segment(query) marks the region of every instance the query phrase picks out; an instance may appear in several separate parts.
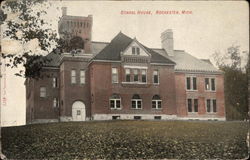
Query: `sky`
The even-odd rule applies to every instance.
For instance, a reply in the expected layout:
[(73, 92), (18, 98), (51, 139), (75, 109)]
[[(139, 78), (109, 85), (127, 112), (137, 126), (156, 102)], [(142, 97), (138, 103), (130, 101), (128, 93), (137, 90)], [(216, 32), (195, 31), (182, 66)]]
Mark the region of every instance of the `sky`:
[[(95, 1), (72, 1), (52, 2), (51, 0), (52, 5), (46, 16), (46, 20), (51, 21), (53, 29), (57, 29), (58, 18), (61, 14), (60, 7), (67, 7), (67, 15), (84, 16), (93, 15), (92, 41), (98, 41), (109, 42), (112, 38), (120, 32), (124, 33), (132, 38), (136, 37), (138, 41), (147, 46), (153, 48), (161, 48), (161, 41), (160, 37), (161, 33), (168, 29), (172, 29), (174, 36), (174, 49), (179, 50), (183, 50), (198, 58), (210, 59), (212, 54), (216, 51), (224, 53), (229, 46), (236, 45), (240, 45), (241, 51), (249, 51), (249, 11), (247, 2), (241, 1), (193, 1), (189, 2), (185, 1), (172, 1), (168, 2), (160, 1), (138, 1), (134, 2), (122, 1), (115, 2)], [(11, 125), (21, 125), (25, 124), (25, 90), (23, 78), (13, 76), (15, 70), (1, 68), (6, 75), (2, 79), (2, 86), (1, 91), (5, 93), (7, 100), (5, 105), (2, 104), (2, 124), (6, 126)], [(9, 51), (14, 50), (18, 52), (25, 49), (33, 49), (34, 53), (38, 49), (36, 39), (23, 47), (11, 40), (2, 40), (3, 50)], [(137, 14), (138, 11), (151, 12), (151, 14)], [(168, 13), (169, 14), (156, 14), (157, 11)], [(121, 12), (132, 13), (136, 14), (121, 14)], [(181, 11), (185, 11), (184, 15)]]

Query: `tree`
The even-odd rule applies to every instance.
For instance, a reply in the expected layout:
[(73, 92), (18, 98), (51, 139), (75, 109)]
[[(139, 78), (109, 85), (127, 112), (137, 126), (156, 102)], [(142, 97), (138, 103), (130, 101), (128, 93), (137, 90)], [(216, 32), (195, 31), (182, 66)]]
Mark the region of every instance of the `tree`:
[[(4, 29), (2, 37), (6, 38), (7, 37), (12, 40), (17, 41), (22, 45), (26, 44), (33, 40), (37, 40), (41, 52), (47, 53), (52, 52), (59, 55), (61, 49), (65, 46), (66, 42), (58, 37), (56, 30), (51, 29), (51, 24), (43, 17), (47, 14), (46, 10), (51, 6), (51, 2), (44, 0), (6, 0), (1, 5), (2, 10), (0, 13), (0, 21)], [(40, 54), (40, 55), (29, 50), (25, 51), (21, 53), (3, 53), (1, 49), (0, 57), (7, 60), (6, 66), (12, 68), (22, 66), (26, 69), (25, 70), (21, 70), (15, 75), (20, 76), (27, 78), (41, 78), (41, 71), (43, 66), (51, 60), (45, 56)], [(6, 157), (2, 154), (1, 139), (0, 140), (0, 149), (1, 159), (4, 159)], [(1, 134), (1, 126), (0, 128), (0, 136)], [(1, 114), (0, 117), (1, 120)]]
[(247, 119), (248, 117), (248, 83), (247, 76), (248, 78), (245, 68), (241, 68), (241, 63), (240, 46), (236, 46), (232, 45), (232, 46), (228, 48), (226, 53), (222, 54), (219, 52), (215, 52), (213, 55), (213, 59), (215, 60), (216, 64), (219, 68), (221, 70), (224, 72), (224, 78), (225, 98), (226, 118), (229, 120), (240, 120)]

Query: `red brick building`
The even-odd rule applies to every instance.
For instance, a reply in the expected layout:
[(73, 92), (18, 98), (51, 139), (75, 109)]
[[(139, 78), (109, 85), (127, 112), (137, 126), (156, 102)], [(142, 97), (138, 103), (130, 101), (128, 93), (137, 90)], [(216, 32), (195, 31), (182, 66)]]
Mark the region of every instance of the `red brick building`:
[[(65, 38), (69, 38), (69, 41), (73, 46), (70, 51), (58, 55), (51, 53), (47, 56), (52, 61), (44, 67), (43, 74), (49, 74), (50, 77), (37, 80), (33, 79), (27, 79), (25, 83), (26, 87), (26, 107), (27, 105), (26, 119), (27, 123), (67, 121), (103, 120), (120, 119), (197, 119), (206, 120), (210, 119), (225, 120), (224, 95), (224, 86), (223, 73), (214, 67), (209, 60), (198, 59), (182, 50), (174, 50), (173, 32), (169, 29), (161, 34), (162, 48), (157, 49), (153, 48), (149, 48), (140, 43), (136, 38), (133, 39), (120, 32), (109, 43), (103, 42), (96, 42), (92, 41), (92, 16), (84, 17), (68, 16), (66, 12), (66, 8), (63, 8), (63, 15), (59, 22), (59, 34)], [(73, 36), (67, 37), (68, 33)]]

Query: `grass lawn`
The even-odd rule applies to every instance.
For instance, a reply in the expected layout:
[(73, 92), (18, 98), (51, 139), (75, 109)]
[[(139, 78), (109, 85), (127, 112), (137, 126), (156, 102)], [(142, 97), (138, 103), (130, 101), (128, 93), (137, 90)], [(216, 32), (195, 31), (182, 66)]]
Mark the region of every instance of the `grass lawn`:
[(2, 139), (3, 153), (10, 159), (42, 159), (46, 158), (61, 159), (81, 159), (85, 158), (92, 159), (133, 159), (137, 158), (156, 159), (168, 158), (183, 159), (213, 159), (217, 158), (226, 159), (235, 159), (246, 158), (248, 154), (248, 150), (246, 142), (246, 137), (249, 126), (247, 122), (236, 122), (196, 121), (105, 121), (93, 122), (74, 122), (62, 123), (38, 124), (15, 127), (7, 127), (2, 129)]

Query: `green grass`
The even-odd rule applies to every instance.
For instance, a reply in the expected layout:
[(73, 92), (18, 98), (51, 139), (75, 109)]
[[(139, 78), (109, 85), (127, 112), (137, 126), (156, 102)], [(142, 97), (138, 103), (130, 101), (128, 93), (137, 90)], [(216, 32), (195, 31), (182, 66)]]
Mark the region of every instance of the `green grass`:
[(9, 159), (42, 159), (46, 158), (61, 159), (81, 159), (85, 158), (92, 159), (129, 159), (133, 158), (160, 159), (164, 158), (187, 159), (213, 159), (217, 158), (228, 159), (235, 159), (246, 158), (248, 154), (248, 149), (246, 143), (246, 137), (248, 129), (248, 122), (229, 122), (173, 121), (103, 121), (101, 122), (79, 122), (43, 124), (30, 125), (17, 127), (2, 128), (2, 140), (3, 152)]

